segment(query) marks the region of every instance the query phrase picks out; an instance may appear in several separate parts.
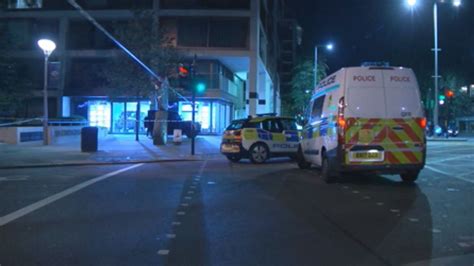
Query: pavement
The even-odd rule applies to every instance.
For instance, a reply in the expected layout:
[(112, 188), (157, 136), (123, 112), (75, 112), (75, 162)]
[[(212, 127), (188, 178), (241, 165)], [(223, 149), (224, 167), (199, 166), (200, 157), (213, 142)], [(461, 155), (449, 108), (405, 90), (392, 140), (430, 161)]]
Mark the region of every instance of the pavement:
[(184, 265), (188, 266), (213, 265), (407, 265), (411, 266), (438, 265), (473, 266), (474, 257), (474, 172), (473, 157), (474, 143), (430, 142), (428, 146), (427, 166), (421, 173), (415, 184), (404, 184), (398, 176), (348, 175), (332, 184), (325, 184), (317, 168), (302, 170), (287, 158), (277, 158), (261, 165), (255, 165), (246, 160), (232, 164), (222, 156), (210, 156), (204, 160), (121, 165), (116, 164), (12, 169), (0, 169), (0, 265)]
[(220, 136), (197, 136), (195, 143), (195, 155), (191, 156), (191, 140), (184, 137), (182, 143), (179, 145), (174, 144), (171, 137), (166, 145), (160, 146), (154, 145), (151, 139), (145, 136), (140, 136), (139, 141), (135, 141), (135, 135), (109, 135), (99, 139), (98, 152), (81, 152), (79, 137), (68, 137), (61, 140), (60, 142), (45, 146), (40, 143), (15, 145), (5, 144), (0, 143), (0, 169), (31, 167), (65, 166), (84, 165), (111, 164), (140, 163), (176, 160), (200, 160), (219, 155)]

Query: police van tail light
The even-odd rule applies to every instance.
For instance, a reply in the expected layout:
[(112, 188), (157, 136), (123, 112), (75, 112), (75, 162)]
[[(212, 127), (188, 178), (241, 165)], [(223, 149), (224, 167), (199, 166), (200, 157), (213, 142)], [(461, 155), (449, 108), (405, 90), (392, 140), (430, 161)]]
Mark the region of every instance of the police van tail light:
[(345, 104), (344, 97), (342, 97), (339, 101), (338, 109), (337, 122), (339, 128), (343, 130), (346, 126), (346, 121), (344, 117), (344, 112)]
[(338, 132), (338, 142), (339, 144), (343, 144), (344, 142), (344, 138), (346, 125), (346, 121), (344, 117), (344, 113), (345, 103), (344, 97), (342, 97), (339, 101), (337, 118)]
[(417, 118), (417, 121), (419, 125), (422, 129), (425, 129), (426, 128), (427, 122), (426, 118)]

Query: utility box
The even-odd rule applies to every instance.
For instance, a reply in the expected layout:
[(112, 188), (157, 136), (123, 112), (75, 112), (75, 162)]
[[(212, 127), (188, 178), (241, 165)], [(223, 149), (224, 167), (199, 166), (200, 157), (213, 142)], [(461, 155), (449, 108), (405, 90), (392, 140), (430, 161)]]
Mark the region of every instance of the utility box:
[(83, 127), (81, 130), (81, 151), (84, 152), (97, 152), (98, 148), (98, 128), (96, 127)]

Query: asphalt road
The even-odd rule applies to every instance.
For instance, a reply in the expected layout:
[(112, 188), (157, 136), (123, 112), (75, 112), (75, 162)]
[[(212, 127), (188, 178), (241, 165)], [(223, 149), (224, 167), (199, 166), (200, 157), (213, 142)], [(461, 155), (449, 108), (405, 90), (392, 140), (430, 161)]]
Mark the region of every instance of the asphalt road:
[(0, 265), (282, 265), (474, 265), (474, 143), (441, 143), (430, 143), (427, 166), (414, 186), (402, 184), (397, 176), (351, 176), (329, 185), (320, 180), (318, 169), (300, 170), (291, 162), (285, 159), (275, 159), (264, 165), (252, 165), (247, 160), (233, 165), (222, 158), (204, 161), (135, 165), (65, 167), (7, 170), (0, 170)]

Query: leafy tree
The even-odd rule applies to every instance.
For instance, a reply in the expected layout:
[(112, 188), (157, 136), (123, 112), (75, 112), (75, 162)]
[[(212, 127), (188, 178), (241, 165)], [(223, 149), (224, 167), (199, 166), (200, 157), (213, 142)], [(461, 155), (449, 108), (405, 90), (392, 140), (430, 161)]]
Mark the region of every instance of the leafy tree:
[[(167, 119), (168, 99), (169, 84), (166, 79), (175, 74), (178, 61), (179, 63), (180, 56), (174, 45), (174, 39), (170, 37), (165, 31), (159, 29), (159, 22), (157, 17), (153, 11), (137, 11), (133, 19), (124, 24), (123, 23), (115, 25), (114, 36), (147, 66), (155, 73), (160, 76), (160, 80), (156, 80), (142, 67), (130, 58), (130, 56), (122, 52), (107, 65), (102, 73), (108, 83), (108, 87), (112, 88), (110, 95), (114, 97), (125, 96), (130, 96), (139, 98), (148, 97), (154, 102), (156, 101), (158, 106), (157, 120), (162, 121)], [(160, 145), (166, 143), (166, 122), (156, 122), (154, 132), (154, 143)], [(140, 119), (140, 108), (138, 105), (136, 119)], [(138, 130), (139, 126), (137, 121), (136, 126), (137, 141), (138, 139)]]
[[(292, 115), (292, 116), (304, 114), (310, 100), (314, 85), (314, 60), (310, 59), (304, 59), (295, 66), (293, 70), (293, 76), (291, 82), (291, 86), (292, 88), (290, 92), (284, 92), (282, 100), (282, 107), (284, 115)], [(318, 80), (325, 78), (328, 67), (324, 60), (319, 59), (318, 62)]]
[(461, 92), (460, 88), (468, 84), (461, 75), (458, 75), (452, 72), (446, 72), (448, 73), (442, 77), (441, 83), (443, 90), (440, 91), (440, 95), (444, 93), (444, 88), (448, 88), (454, 92), (454, 97), (451, 99), (447, 99), (445, 106), (440, 106), (440, 118), (448, 122), (454, 122), (453, 120), (458, 117), (469, 116), (474, 115), (474, 102), (473, 98), (469, 96), (469, 94)]

